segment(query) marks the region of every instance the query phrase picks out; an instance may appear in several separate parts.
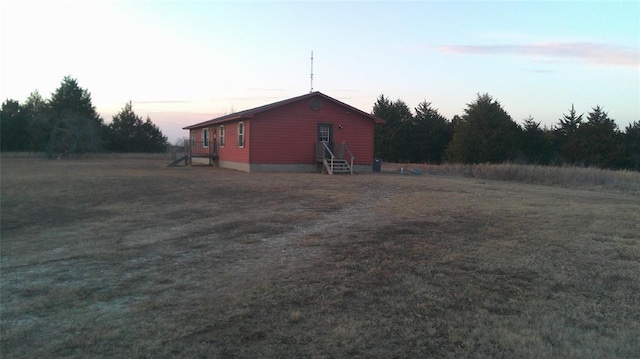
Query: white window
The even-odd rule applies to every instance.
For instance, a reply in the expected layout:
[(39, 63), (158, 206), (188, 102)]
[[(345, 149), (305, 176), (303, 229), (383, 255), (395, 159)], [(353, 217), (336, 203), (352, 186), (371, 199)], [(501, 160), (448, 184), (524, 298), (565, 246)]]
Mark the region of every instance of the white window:
[(220, 147), (224, 147), (225, 143), (225, 128), (222, 124), (219, 129), (219, 135)]
[(321, 126), (319, 130), (319, 138), (321, 142), (330, 142), (330, 127), (328, 126)]
[(245, 140), (245, 131), (244, 122), (239, 122), (238, 125), (238, 147), (242, 148), (243, 146), (244, 148)]
[(207, 128), (206, 128), (202, 130), (202, 136), (203, 148), (207, 148), (208, 147), (209, 139), (209, 132)]

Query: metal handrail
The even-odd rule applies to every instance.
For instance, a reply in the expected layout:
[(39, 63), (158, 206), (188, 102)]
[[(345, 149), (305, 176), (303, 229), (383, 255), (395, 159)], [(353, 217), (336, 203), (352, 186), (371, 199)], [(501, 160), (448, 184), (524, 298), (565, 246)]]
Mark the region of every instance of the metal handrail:
[(322, 141), (321, 142), (326, 151), (323, 151), (323, 162), (325, 166), (328, 164), (326, 159), (326, 155), (327, 151), (331, 155), (330, 162), (328, 170), (331, 175), (333, 174), (335, 156), (333, 152), (328, 146), (326, 142)]
[(350, 174), (353, 174), (353, 164), (355, 157), (349, 148), (346, 143), (346, 141), (343, 141), (343, 156), (344, 154), (344, 150), (346, 149), (350, 156)]
[[(323, 163), (329, 174), (333, 174), (335, 167), (335, 160), (344, 160), (349, 168), (349, 172), (353, 175), (353, 167), (356, 157), (347, 145), (345, 140), (341, 143), (335, 144), (335, 146), (330, 146), (330, 143), (323, 141), (316, 141), (316, 157), (318, 161)], [(349, 159), (345, 158), (348, 153)]]

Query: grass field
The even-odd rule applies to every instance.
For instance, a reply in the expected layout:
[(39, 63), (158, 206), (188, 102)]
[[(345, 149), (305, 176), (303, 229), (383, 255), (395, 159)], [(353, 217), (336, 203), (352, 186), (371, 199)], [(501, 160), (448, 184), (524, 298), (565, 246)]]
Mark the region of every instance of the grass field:
[(165, 167), (165, 159), (103, 159), (50, 161), (34, 158), (1, 158), (1, 358), (90, 357), (304, 357), (317, 358), (358, 357), (375, 358), (412, 357), (565, 358), (640, 357), (640, 192), (618, 188), (550, 186), (441, 175), (401, 175), (390, 173), (331, 176), (315, 174), (249, 174), (206, 167)]

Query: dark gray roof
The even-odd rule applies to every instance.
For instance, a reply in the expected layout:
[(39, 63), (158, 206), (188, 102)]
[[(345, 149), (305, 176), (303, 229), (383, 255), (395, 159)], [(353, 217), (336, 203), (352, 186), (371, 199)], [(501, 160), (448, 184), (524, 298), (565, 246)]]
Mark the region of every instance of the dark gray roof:
[(308, 98), (318, 96), (354, 111), (368, 117), (376, 123), (384, 123), (383, 120), (358, 109), (331, 97), (328, 96), (320, 92), (311, 92), (311, 93), (291, 98), (265, 105), (246, 110), (241, 111), (219, 117), (199, 123), (182, 128), (185, 129), (191, 129), (205, 127), (211, 125), (240, 119), (251, 118), (256, 114), (262, 112)]

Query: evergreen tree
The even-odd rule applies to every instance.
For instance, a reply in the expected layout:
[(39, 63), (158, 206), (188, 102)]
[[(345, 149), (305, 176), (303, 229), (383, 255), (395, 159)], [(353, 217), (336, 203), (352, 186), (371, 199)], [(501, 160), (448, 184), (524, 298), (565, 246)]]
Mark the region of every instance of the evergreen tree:
[(478, 95), (475, 101), (467, 105), (464, 115), (457, 126), (452, 139), (447, 148), (447, 156), (452, 161), (468, 163), (479, 163), (486, 162), (497, 163), (515, 159), (518, 154), (518, 142), (521, 132), (520, 128), (502, 107), (499, 102), (487, 94)]
[(374, 105), (373, 111), (373, 115), (386, 121), (385, 124), (376, 126), (375, 141), (375, 150), (376, 156), (388, 161), (395, 162), (408, 161), (410, 156), (407, 144), (407, 129), (412, 119), (412, 115), (410, 109), (403, 101), (399, 100), (392, 102), (381, 94)]
[(640, 121), (634, 121), (625, 128), (624, 140), (624, 144), (626, 149), (626, 162), (624, 167), (638, 171), (640, 170)]
[(151, 120), (148, 116), (142, 126), (142, 134), (144, 139), (144, 143), (143, 152), (152, 152), (159, 153), (167, 151), (168, 139), (155, 124), (153, 124)]
[(454, 115), (450, 123), (449, 122), (449, 127), (452, 135), (463, 121), (461, 117), (458, 115)]
[(552, 143), (550, 139), (546, 134), (544, 129), (540, 127), (540, 123), (534, 121), (531, 116), (524, 121), (521, 143), (521, 149), (526, 163), (535, 164), (549, 164), (552, 156)]
[(580, 138), (577, 134), (579, 128), (583, 120), (583, 114), (577, 115), (573, 103), (568, 115), (563, 113), (563, 116), (556, 127), (556, 141), (561, 162), (572, 164), (577, 163), (580, 159), (580, 153), (582, 146), (580, 142)]
[(452, 136), (451, 126), (447, 119), (443, 116), (425, 100), (419, 104), (415, 109), (415, 114), (412, 127), (410, 132), (412, 148), (412, 162), (423, 162), (439, 164), (443, 162), (446, 148)]
[(132, 103), (128, 102), (120, 112), (114, 116), (112, 122), (108, 125), (109, 131), (109, 149), (116, 152), (139, 152), (139, 128), (141, 128), (143, 123), (140, 117), (135, 114), (132, 108)]
[(0, 149), (3, 151), (23, 151), (26, 149), (28, 140), (28, 126), (23, 109), (19, 102), (11, 99), (7, 99), (2, 103), (2, 107), (0, 111)]
[(50, 113), (47, 101), (43, 98), (37, 90), (30, 94), (23, 106), (28, 125), (29, 135), (28, 146), (27, 150), (31, 152), (45, 152), (48, 141), (51, 128), (50, 127)]
[(382, 94), (377, 99), (373, 107), (372, 115), (385, 120), (384, 124), (375, 126), (374, 141), (374, 153), (375, 157), (385, 159), (383, 160), (388, 160), (390, 150), (388, 144), (389, 140), (388, 128), (394, 124), (388, 124), (387, 122), (391, 117), (391, 112), (392, 102)]
[(595, 166), (603, 168), (614, 168), (622, 166), (624, 150), (618, 128), (614, 120), (610, 119), (607, 113), (599, 106), (597, 106), (588, 114), (586, 123), (582, 123), (578, 130), (578, 134), (581, 146), (579, 153), (584, 164), (588, 166)]
[(47, 149), (48, 156), (52, 157), (54, 153), (73, 153), (96, 152), (102, 150), (102, 138), (104, 134), (104, 123), (97, 113), (91, 101), (91, 95), (87, 90), (80, 87), (75, 79), (65, 76), (60, 86), (52, 95), (49, 105), (50, 121), (51, 129)]
[(154, 125), (148, 117), (144, 123), (140, 117), (136, 115), (132, 108), (132, 103), (128, 102), (122, 110), (118, 114), (113, 117), (113, 121), (109, 125), (109, 142), (111, 150), (117, 152), (163, 152), (166, 150), (167, 140), (158, 127)]

